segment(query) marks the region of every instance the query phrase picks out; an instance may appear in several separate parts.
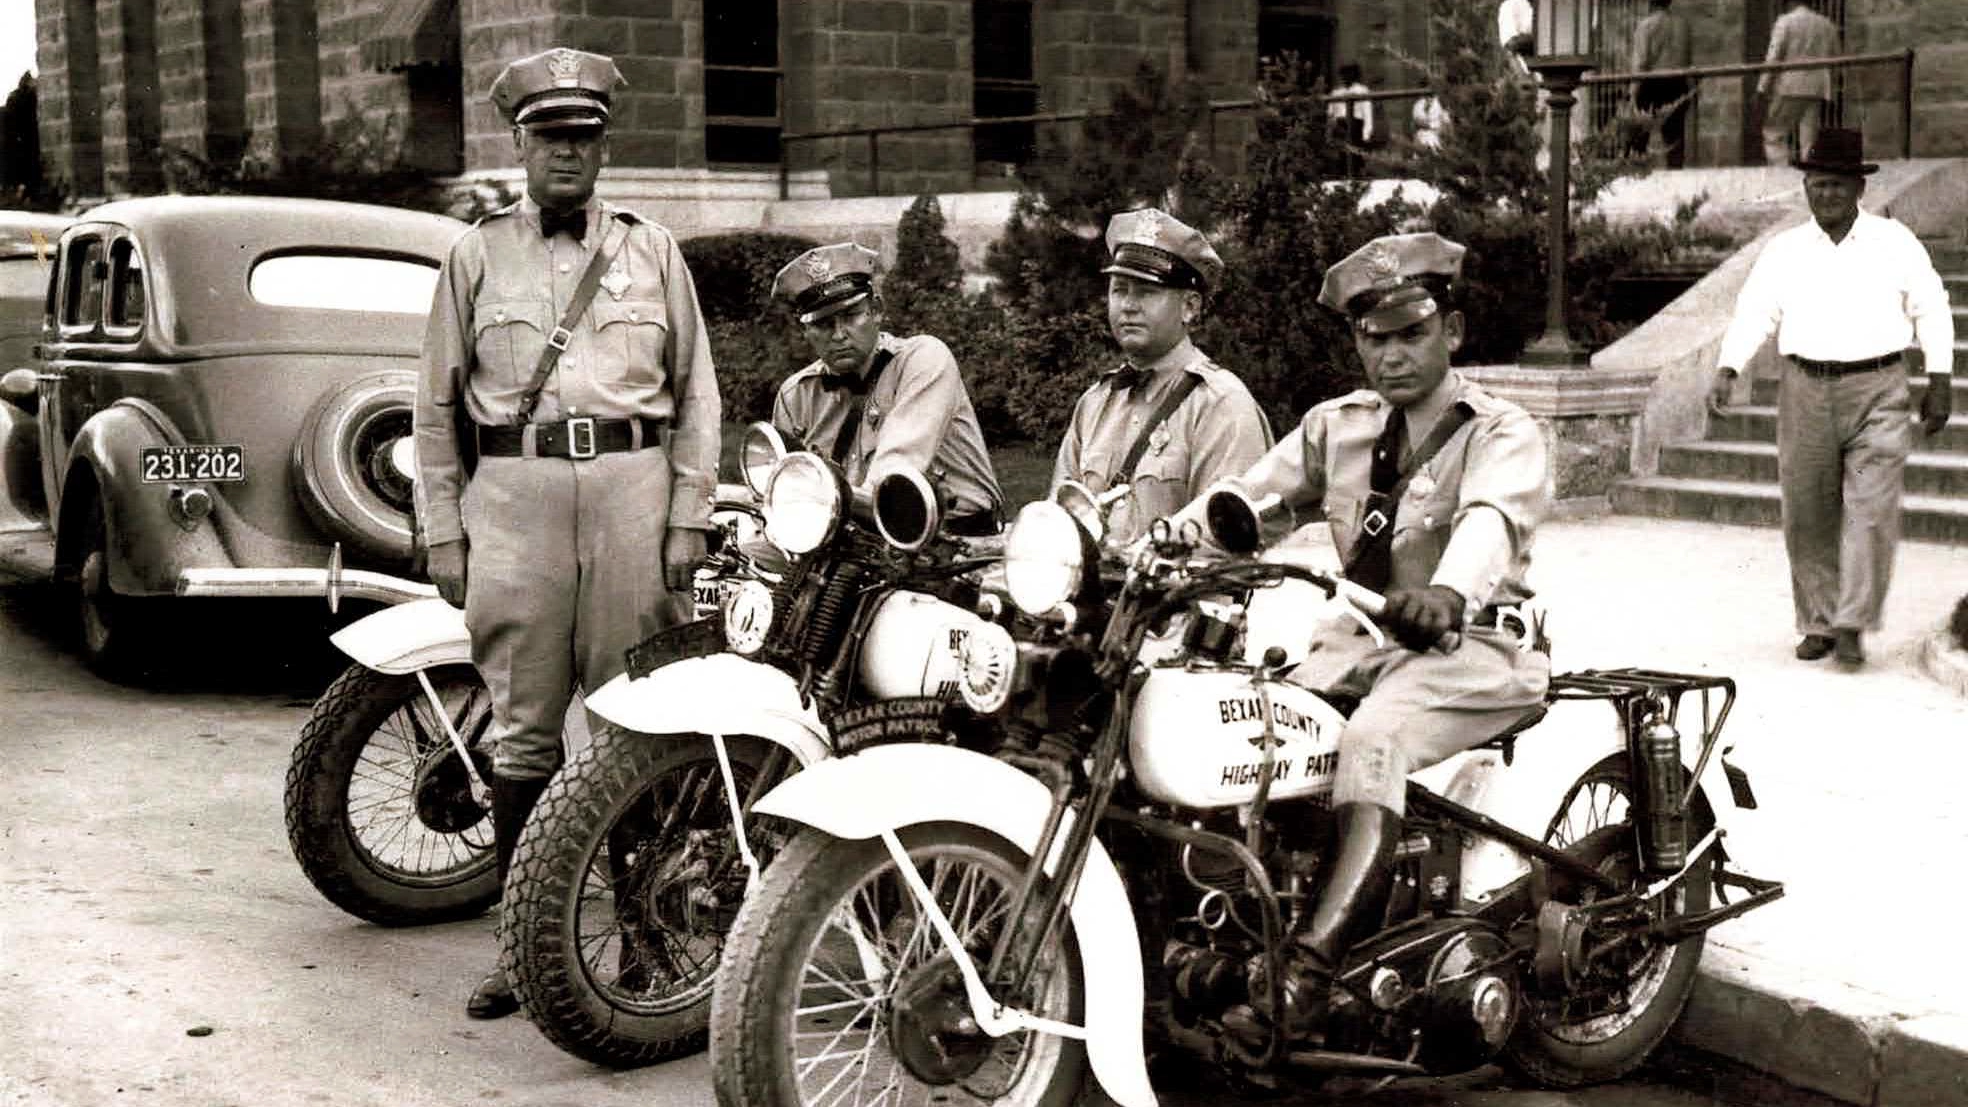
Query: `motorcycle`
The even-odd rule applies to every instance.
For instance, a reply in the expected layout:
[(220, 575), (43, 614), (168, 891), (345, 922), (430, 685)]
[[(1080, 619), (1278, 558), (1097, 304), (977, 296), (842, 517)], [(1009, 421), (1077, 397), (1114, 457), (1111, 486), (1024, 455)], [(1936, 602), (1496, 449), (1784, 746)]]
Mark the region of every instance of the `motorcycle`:
[(617, 1068), (649, 1064), (703, 1046), (717, 962), (737, 905), (784, 840), (787, 825), (753, 817), (752, 806), (768, 789), (804, 767), (870, 744), (914, 739), (937, 730), (959, 674), (961, 642), (982, 620), (972, 612), (977, 588), (965, 578), (991, 558), (972, 556), (970, 543), (940, 534), (938, 497), (921, 472), (901, 468), (877, 479), (871, 496), (857, 501), (836, 465), (758, 424), (748, 430), (741, 456), (747, 482), (759, 496), (770, 571), (730, 580), (717, 613), (662, 633), (630, 650), (626, 673), (589, 695), (588, 707), (623, 730), (572, 758), (549, 784), (518, 843), (502, 933), (504, 966), (529, 1017), (551, 1041), (578, 1057)]
[[(1087, 1077), (1122, 1107), (1156, 1104), (1147, 1053), (1201, 1058), (1239, 1086), (1282, 1090), (1333, 1081), (1461, 1072), (1496, 1060), (1539, 1084), (1567, 1088), (1629, 1073), (1665, 1036), (1691, 993), (1707, 929), (1783, 895), (1783, 886), (1727, 867), (1724, 822), (1755, 802), (1746, 776), (1717, 752), (1736, 689), (1729, 678), (1634, 669), (1581, 671), (1553, 678), (1547, 702), (1484, 744), (1410, 779), (1392, 892), (1378, 926), (1327, 972), (1290, 956), (1333, 830), (1329, 799), (1347, 707), (1283, 679), (1294, 662), (1277, 644), (1247, 653), (1246, 617), (1281, 581), (1306, 583), (1369, 621), (1381, 598), (1319, 569), (1250, 557), (1277, 515), (1232, 489), (1211, 494), (1207, 530), (1214, 557), (1195, 528), (1172, 534), (1165, 522), (1121, 559), (1100, 561), (1097, 502), (1072, 488), (1022, 511), (1005, 540), (1004, 582), (1013, 604), (967, 660), (999, 672), (1010, 639), (1012, 680), (963, 699), (976, 721), (933, 741), (883, 746), (810, 767), (757, 801), (755, 812), (799, 825), (733, 923), (712, 1012), (713, 1083), (724, 1107), (777, 1107), (854, 1099), (1052, 1105), (1074, 1102)], [(1542, 742), (1531, 727), (1568, 700), (1611, 704), (1619, 726), (1616, 740)], [(1699, 737), (1681, 740), (1698, 703)]]
[[(491, 772), (491, 695), (473, 665), (464, 616), (425, 585), (364, 593), (392, 604), (339, 629), (330, 640), (353, 661), (316, 700), (292, 753), (284, 787), (284, 815), (290, 848), (308, 879), (328, 901), (356, 917), (384, 926), (424, 925), (476, 917), (500, 899), (485, 781)], [(733, 485), (719, 487), (712, 514), (722, 541), (695, 579), (694, 602), (699, 617), (718, 608), (727, 578), (742, 573), (740, 548), (757, 516), (746, 490)], [(568, 717), (569, 745), (577, 749), (588, 742), (578, 700)], [(331, 608), (339, 597), (331, 585)]]

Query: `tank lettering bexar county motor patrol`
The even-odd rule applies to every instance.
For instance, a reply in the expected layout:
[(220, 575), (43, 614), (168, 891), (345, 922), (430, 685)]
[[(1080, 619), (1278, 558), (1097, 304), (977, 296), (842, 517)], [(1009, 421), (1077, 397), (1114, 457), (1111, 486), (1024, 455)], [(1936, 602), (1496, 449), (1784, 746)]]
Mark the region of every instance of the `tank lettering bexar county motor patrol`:
[[(1240, 722), (1261, 722), (1263, 717), (1261, 701), (1257, 696), (1218, 700), (1220, 721), (1225, 724)], [(1272, 702), (1272, 719), (1275, 725), (1309, 735), (1315, 736), (1318, 732), (1316, 722), (1282, 702)]]
[[(1222, 767), (1220, 781), (1221, 786), (1236, 786), (1256, 784), (1263, 778), (1263, 762), (1250, 762)], [(1336, 768), (1337, 750), (1307, 757), (1303, 765), (1302, 779), (1311, 779), (1331, 775)], [(1285, 758), (1273, 762), (1270, 778), (1275, 782), (1290, 781), (1295, 758)]]

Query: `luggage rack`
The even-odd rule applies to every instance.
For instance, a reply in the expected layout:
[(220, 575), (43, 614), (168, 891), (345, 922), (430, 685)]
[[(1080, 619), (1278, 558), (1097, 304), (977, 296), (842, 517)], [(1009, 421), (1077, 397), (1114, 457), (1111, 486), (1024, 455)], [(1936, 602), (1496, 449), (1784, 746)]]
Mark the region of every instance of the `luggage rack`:
[[(1720, 735), (1738, 695), (1734, 678), (1637, 668), (1583, 670), (1552, 677), (1547, 694), (1547, 703), (1571, 700), (1605, 700), (1613, 705), (1629, 738), (1654, 710), (1661, 713), (1669, 725), (1677, 726), (1684, 696), (1698, 692), (1701, 710), (1701, 747), (1681, 803), (1689, 803), (1719, 744)], [(1757, 805), (1745, 774), (1724, 760), (1723, 767), (1737, 806), (1751, 810)], [(1717, 708), (1710, 694), (1721, 692), (1721, 703)]]

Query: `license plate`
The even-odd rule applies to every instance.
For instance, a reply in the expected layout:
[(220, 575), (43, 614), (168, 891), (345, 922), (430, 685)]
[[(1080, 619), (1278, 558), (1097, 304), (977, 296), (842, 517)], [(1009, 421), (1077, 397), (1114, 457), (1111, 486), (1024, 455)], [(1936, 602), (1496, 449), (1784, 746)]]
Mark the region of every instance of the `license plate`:
[(140, 450), (141, 481), (147, 483), (208, 481), (215, 482), (241, 482), (246, 480), (243, 445), (184, 445), (179, 446), (145, 447)]
[(658, 632), (628, 650), (625, 656), (625, 667), (631, 678), (639, 678), (675, 661), (718, 653), (726, 647), (721, 616), (713, 616), (677, 625)]

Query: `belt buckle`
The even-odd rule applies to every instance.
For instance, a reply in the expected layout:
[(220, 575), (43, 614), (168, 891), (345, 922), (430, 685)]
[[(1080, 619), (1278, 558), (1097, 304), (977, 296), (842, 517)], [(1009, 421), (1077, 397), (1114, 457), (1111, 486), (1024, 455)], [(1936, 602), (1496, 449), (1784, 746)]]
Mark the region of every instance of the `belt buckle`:
[(1389, 525), (1389, 520), (1386, 514), (1376, 507), (1367, 513), (1362, 521), (1362, 531), (1370, 537), (1377, 537)]
[(595, 420), (591, 416), (566, 419), (566, 425), (568, 432), (568, 455), (570, 459), (580, 460), (591, 459), (597, 456)]
[(568, 328), (557, 325), (547, 337), (547, 345), (560, 352), (565, 352), (571, 342), (572, 333)]

